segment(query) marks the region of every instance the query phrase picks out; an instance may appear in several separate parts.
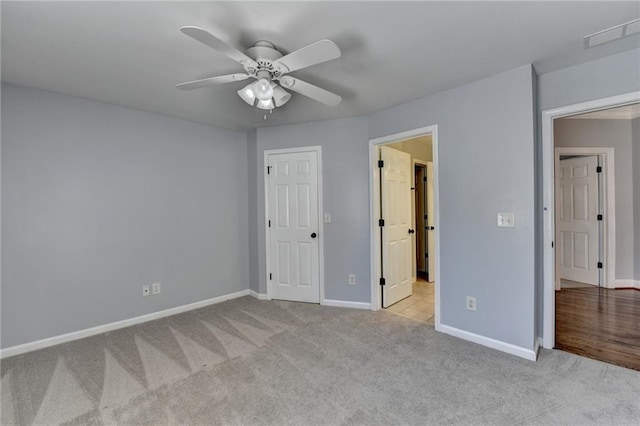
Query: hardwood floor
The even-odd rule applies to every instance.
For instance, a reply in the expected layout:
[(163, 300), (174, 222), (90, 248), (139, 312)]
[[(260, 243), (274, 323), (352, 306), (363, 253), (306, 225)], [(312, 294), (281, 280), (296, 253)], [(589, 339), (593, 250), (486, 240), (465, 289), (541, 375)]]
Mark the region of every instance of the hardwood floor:
[(640, 371), (640, 291), (631, 289), (627, 290), (616, 290), (593, 287), (583, 288), (564, 288), (556, 293), (556, 348), (577, 354)]

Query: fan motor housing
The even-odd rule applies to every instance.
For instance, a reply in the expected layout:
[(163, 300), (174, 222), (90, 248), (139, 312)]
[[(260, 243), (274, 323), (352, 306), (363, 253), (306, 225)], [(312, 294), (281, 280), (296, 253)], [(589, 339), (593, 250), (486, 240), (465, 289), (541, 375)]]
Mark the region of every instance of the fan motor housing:
[(247, 49), (246, 54), (253, 59), (260, 63), (260, 60), (267, 60), (270, 62), (275, 60), (283, 56), (283, 54), (277, 50), (273, 44), (267, 41), (262, 40), (257, 42), (251, 47)]

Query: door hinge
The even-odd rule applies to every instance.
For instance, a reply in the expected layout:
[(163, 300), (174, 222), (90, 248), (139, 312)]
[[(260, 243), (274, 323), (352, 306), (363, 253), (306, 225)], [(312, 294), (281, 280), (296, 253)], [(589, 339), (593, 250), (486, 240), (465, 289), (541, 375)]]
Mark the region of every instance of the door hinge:
[(597, 266), (598, 269), (602, 269), (603, 267), (603, 262), (599, 262), (598, 261)]
[(551, 244), (551, 248), (554, 248), (554, 243), (552, 240)]
[(385, 279), (386, 278), (380, 278), (380, 285), (383, 286), (384, 286), (386, 282)]
[(267, 166), (267, 174), (270, 174), (270, 170), (272, 166)]
[(598, 214), (597, 216), (597, 220), (600, 221), (604, 220), (603, 219), (603, 215), (602, 214)]
[(378, 223), (380, 227), (384, 227), (385, 224), (384, 219), (379, 219), (379, 222)]
[(596, 170), (597, 173), (601, 173), (602, 171), (602, 166), (598, 166), (597, 165)]
[(425, 252), (425, 257), (428, 258), (429, 256), (428, 251), (426, 254)]
[(428, 219), (428, 215), (424, 215), (424, 220), (427, 220)]
[(271, 226), (271, 222), (272, 221), (268, 220), (268, 225), (269, 229)]
[(427, 182), (427, 177), (423, 177), (423, 181), (426, 182)]
[(379, 160), (378, 162), (378, 166), (379, 168), (383, 168), (384, 166), (384, 162), (383, 160)]
[(269, 280), (272, 280), (272, 273), (269, 273)]

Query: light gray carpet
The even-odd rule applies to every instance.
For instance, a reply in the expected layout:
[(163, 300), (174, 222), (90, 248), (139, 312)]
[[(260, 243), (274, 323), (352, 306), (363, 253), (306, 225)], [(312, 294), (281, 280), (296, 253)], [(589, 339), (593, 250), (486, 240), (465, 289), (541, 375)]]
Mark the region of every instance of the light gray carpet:
[(2, 424), (244, 424), (297, 425), (356, 424), (638, 424), (640, 419), (640, 373), (562, 352), (543, 350), (537, 363), (527, 361), (435, 332), (429, 325), (389, 313), (322, 307), (317, 305), (263, 301), (246, 297), (195, 311), (7, 359), (1, 362)]

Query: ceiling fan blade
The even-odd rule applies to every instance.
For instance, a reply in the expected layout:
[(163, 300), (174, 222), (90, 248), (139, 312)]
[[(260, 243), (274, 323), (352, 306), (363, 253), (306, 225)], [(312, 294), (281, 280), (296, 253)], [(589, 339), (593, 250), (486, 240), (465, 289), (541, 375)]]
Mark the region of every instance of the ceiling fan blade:
[(289, 76), (284, 76), (279, 79), (282, 86), (319, 102), (329, 106), (337, 106), (343, 99), (338, 95), (316, 86), (296, 78)]
[(190, 90), (202, 87), (224, 84), (233, 82), (246, 80), (250, 77), (248, 74), (240, 73), (235, 73), (237, 74), (232, 74), (201, 79), (183, 83), (177, 84), (176, 87), (181, 90)]
[(297, 50), (274, 61), (273, 66), (282, 73), (286, 73), (291, 72), (314, 65), (335, 59), (341, 56), (341, 52), (338, 46), (333, 42), (329, 40), (321, 40)]
[(207, 31), (198, 27), (190, 26), (185, 26), (180, 29), (183, 33), (208, 46), (222, 53), (228, 57), (243, 65), (249, 64), (253, 66), (257, 66), (255, 61), (242, 52), (216, 37)]

